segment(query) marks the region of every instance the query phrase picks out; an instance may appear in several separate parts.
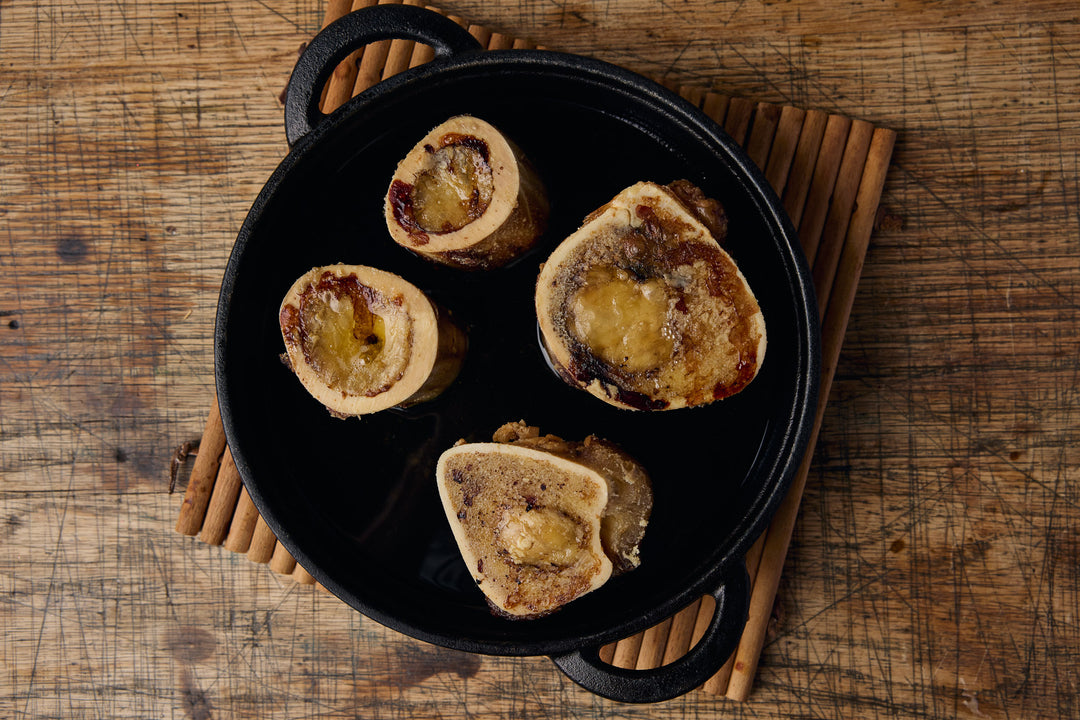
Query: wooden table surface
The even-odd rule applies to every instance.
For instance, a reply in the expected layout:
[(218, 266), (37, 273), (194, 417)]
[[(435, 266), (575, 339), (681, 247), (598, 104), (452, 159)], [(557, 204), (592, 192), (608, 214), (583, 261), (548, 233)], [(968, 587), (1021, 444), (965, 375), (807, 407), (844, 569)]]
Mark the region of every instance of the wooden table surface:
[(199, 436), (212, 396), (212, 328), (219, 282), (236, 231), (263, 182), (286, 151), (279, 98), (299, 49), (323, 21), (322, 0), (236, 2), (3, 0), (0, 9), (0, 718), (404, 717), (621, 718), (738, 717), (1064, 718), (1080, 716), (1080, 347), (1080, 27), (1075, 0), (932, 2), (707, 2), (703, 0), (576, 2), (446, 0), (443, 10), (547, 46), (599, 57), (647, 74), (748, 98), (846, 114), (898, 131), (898, 140), (754, 691), (746, 704), (696, 692), (656, 706), (617, 705), (578, 689), (543, 658), (483, 658), (435, 648), (384, 629), (326, 594), (173, 531), (181, 495), (169, 493), (169, 466), (176, 446)]

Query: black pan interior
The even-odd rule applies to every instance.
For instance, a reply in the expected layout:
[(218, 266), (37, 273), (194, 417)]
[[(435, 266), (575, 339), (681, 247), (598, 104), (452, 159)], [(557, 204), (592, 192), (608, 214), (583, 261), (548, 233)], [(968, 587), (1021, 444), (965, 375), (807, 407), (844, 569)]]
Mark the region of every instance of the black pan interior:
[[(625, 634), (693, 599), (719, 567), (745, 550), (786, 480), (777, 471), (806, 391), (807, 334), (796, 258), (760, 195), (734, 163), (654, 101), (608, 83), (566, 78), (556, 71), (489, 58), (433, 83), (419, 76), (381, 85), (373, 100), (355, 102), (299, 143), (255, 202), (226, 272), (217, 335), (219, 390), (231, 447), (250, 491), (281, 540), (318, 579), (368, 615), (417, 637), (463, 649), (512, 654), (550, 654)], [(658, 413), (623, 412), (564, 384), (546, 366), (537, 338), (532, 292), (540, 262), (593, 209), (636, 180), (668, 181), (686, 177), (725, 204), (731, 223), (725, 247), (736, 259), (762, 304), (770, 339), (764, 368), (746, 392), (709, 407)], [(503, 422), (521, 419), (569, 440), (596, 434), (623, 445), (651, 470), (656, 506), (638, 569), (543, 620), (515, 622), (493, 617), (461, 561), (438, 502), (432, 469), (440, 453), (460, 438), (483, 442)], [(283, 346), (276, 320), (281, 298), (295, 279), (313, 266), (338, 262), (372, 265), (399, 274), (417, 285), (465, 324), (470, 340), (468, 359), (457, 382), (437, 400), (419, 407), (342, 421), (328, 415), (279, 361)], [(436, 266), (394, 245), (385, 230), (381, 204), (396, 163), (431, 127), (457, 113), (473, 114), (495, 124), (523, 148), (547, 184), (552, 208), (550, 229), (537, 249), (503, 271), (475, 274)]]

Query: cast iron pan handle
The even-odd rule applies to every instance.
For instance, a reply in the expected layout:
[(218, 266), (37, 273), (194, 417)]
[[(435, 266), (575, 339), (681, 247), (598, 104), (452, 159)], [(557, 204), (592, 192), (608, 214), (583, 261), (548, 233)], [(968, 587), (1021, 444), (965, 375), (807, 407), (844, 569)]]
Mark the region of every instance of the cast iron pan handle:
[(292, 146), (327, 116), (318, 107), (322, 88), (337, 64), (355, 49), (376, 41), (392, 39), (414, 40), (432, 47), (436, 60), (448, 58), (458, 54), (479, 51), (482, 47), (465, 29), (446, 17), (420, 7), (394, 4), (373, 6), (355, 11), (330, 24), (314, 37), (297, 62), (289, 81), (285, 104), (285, 124), (288, 144)]
[(648, 703), (671, 699), (700, 686), (719, 670), (735, 649), (746, 622), (750, 596), (750, 582), (744, 566), (739, 562), (712, 594), (718, 602), (712, 621), (700, 641), (686, 655), (667, 665), (651, 670), (634, 670), (615, 667), (599, 660), (599, 647), (587, 648), (551, 658), (561, 671), (582, 687), (609, 699), (625, 702)]

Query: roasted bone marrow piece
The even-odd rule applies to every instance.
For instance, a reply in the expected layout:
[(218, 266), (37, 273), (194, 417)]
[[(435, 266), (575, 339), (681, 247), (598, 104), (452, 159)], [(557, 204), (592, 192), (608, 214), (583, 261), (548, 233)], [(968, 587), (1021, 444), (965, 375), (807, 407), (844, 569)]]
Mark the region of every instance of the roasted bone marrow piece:
[(436, 262), (464, 269), (485, 270), (503, 266), (533, 247), (546, 227), (549, 207), (544, 185), (520, 148), (488, 122), (464, 114), (447, 120), (423, 137), (398, 164), (385, 198), (385, 221), (395, 243)]
[(360, 416), (393, 407), (404, 407), (434, 398), (453, 382), (460, 368), (467, 348), (465, 335), (444, 310), (436, 306), (421, 290), (395, 274), (365, 266), (339, 264), (313, 268), (295, 281), (283, 299), (279, 311), (279, 323), (286, 351), (283, 359), (309, 393), (337, 417)]
[(443, 453), (436, 467), (436, 479), (440, 497), (458, 547), (472, 577), (496, 614), (517, 620), (544, 616), (602, 586), (610, 577), (634, 569), (640, 564), (639, 547), (652, 509), (652, 490), (647, 472), (632, 457), (609, 442), (591, 436), (580, 442), (567, 441), (552, 435), (540, 436), (538, 429), (519, 422), (500, 427), (491, 443), (461, 443)]
[(703, 405), (730, 396), (744, 389), (757, 376), (766, 352), (766, 328), (758, 301), (732, 257), (720, 245), (727, 226), (722, 206), (686, 180), (665, 185), (637, 182), (587, 217), (582, 226), (559, 245), (544, 264), (537, 281), (535, 304), (543, 345), (550, 364), (566, 382), (618, 407), (639, 410), (664, 410)]

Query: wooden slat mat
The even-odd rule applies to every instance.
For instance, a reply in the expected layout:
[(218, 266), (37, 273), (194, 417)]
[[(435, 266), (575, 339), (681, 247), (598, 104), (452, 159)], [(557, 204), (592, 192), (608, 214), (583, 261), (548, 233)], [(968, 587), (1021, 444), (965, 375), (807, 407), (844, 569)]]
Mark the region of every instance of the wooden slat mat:
[[(702, 687), (705, 692), (741, 700), (749, 695), (820, 426), (895, 141), (895, 133), (845, 116), (730, 97), (696, 87), (671, 88), (700, 107), (744, 147), (777, 192), (794, 223), (813, 272), (822, 322), (823, 369), (821, 390), (809, 447), (790, 491), (771, 524), (747, 554), (747, 566), (753, 586), (749, 620), (737, 650), (722, 669)], [(193, 466), (175, 530), (241, 554), (301, 583), (314, 584), (314, 580), (277, 541), (246, 493), (226, 444), (216, 401), (210, 412)], [(600, 655), (614, 666), (645, 669), (668, 663), (686, 653), (707, 626), (715, 607), (711, 596), (707, 596), (651, 629), (605, 647)], [(323, 109), (329, 112), (355, 94), (396, 73), (431, 59), (431, 49), (408, 40), (379, 41), (351, 55), (335, 70), (322, 96)], [(473, 25), (451, 16), (489, 49), (531, 48), (530, 42)], [(330, 0), (324, 25), (351, 10), (374, 4), (374, 0)]]

